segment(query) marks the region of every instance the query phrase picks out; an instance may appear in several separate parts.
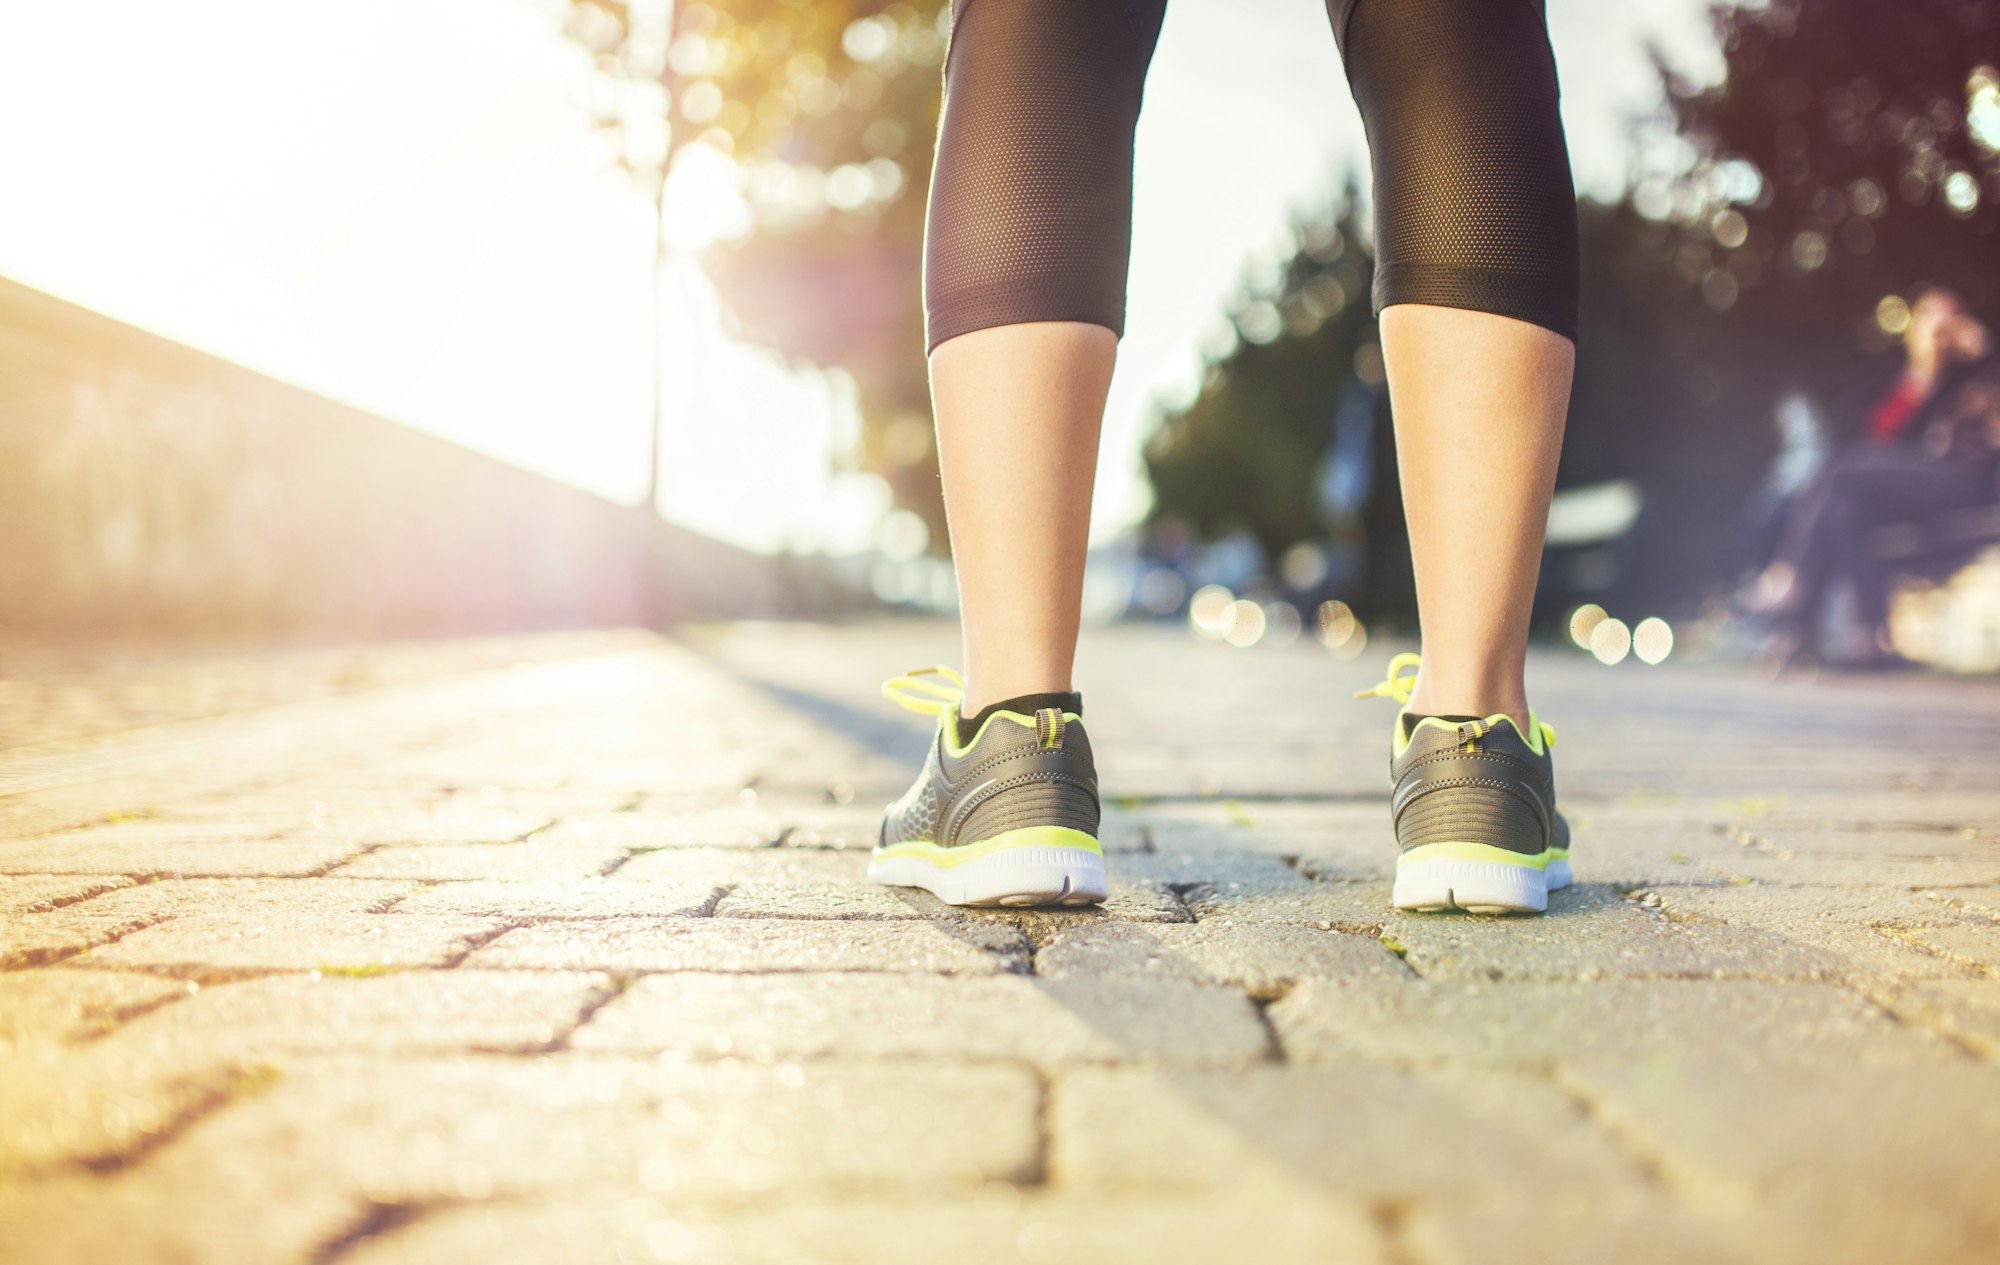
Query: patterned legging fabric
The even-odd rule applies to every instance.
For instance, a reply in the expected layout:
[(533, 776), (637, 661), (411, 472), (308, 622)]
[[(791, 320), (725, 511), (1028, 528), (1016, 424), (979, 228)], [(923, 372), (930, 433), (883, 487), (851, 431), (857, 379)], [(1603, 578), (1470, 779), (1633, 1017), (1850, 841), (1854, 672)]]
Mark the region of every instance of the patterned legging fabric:
[[(1123, 332), (1130, 247), (1134, 131), (1167, 0), (955, 0), (942, 120), (930, 195), (925, 262), (925, 297), (929, 346), (982, 328), (1035, 321), (1081, 321)], [(1489, 312), (1537, 324), (1573, 340), (1577, 330), (1578, 253), (1575, 199), (1558, 105), (1559, 89), (1542, 0), (1327, 0), (1330, 19), (1371, 150), (1376, 261), (1373, 307), (1419, 303)]]

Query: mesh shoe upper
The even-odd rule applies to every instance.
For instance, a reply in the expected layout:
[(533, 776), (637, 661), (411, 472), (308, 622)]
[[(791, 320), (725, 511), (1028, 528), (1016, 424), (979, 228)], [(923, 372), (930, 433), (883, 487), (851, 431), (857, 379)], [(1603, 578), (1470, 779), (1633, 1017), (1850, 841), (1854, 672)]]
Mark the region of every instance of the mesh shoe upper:
[(880, 838), (883, 845), (920, 840), (944, 847), (963, 846), (1019, 828), (1055, 826), (1096, 834), (1100, 817), (1097, 780), (1089, 741), (1079, 718), (1048, 708), (1029, 718), (1005, 711), (992, 715), (963, 750), (952, 750), (956, 708), (944, 713), (917, 781), (885, 814)]
[(1451, 725), (1432, 721), (1418, 723), (1402, 750), (1393, 754), (1390, 771), (1393, 783), (1392, 810), (1399, 846), (1403, 851), (1433, 843), (1477, 842), (1532, 856), (1553, 848), (1568, 849), (1568, 826), (1555, 807), (1552, 758), (1545, 745), (1537, 752), (1508, 719), (1492, 724), (1480, 719)]

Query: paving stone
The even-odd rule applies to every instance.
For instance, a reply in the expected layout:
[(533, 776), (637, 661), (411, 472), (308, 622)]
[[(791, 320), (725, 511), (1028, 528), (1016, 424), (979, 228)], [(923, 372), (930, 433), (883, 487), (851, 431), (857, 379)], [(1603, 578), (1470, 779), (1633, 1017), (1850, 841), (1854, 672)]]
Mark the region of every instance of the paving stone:
[(723, 890), (721, 883), (620, 880), (613, 876), (569, 880), (485, 881), (443, 883), (420, 891), (397, 903), (393, 915), (483, 915), (511, 919), (575, 919), (675, 915), (695, 916), (710, 913)]
[[(1128, 877), (1121, 867), (1124, 857), (1112, 858), (1108, 898), (1103, 902), (1080, 912), (1088, 916), (1119, 922), (1154, 924), (1192, 922), (1193, 916), (1179, 896), (1164, 884)], [(1067, 921), (1065, 914), (1050, 910), (1022, 910), (1024, 923), (1039, 921), (1055, 924)]]
[(1219, 893), (1247, 896), (1273, 892), (1292, 892), (1310, 888), (1311, 882), (1286, 860), (1276, 855), (1222, 849), (1204, 850), (1164, 848), (1156, 852), (1119, 858), (1112, 866), (1114, 871), (1137, 879), (1181, 889), (1215, 889)]
[(145, 974), (66, 969), (31, 969), (0, 973), (0, 1051), (26, 1042), (70, 1042), (101, 1036), (129, 1018), (170, 1002), (186, 998), (195, 987), (180, 981)]
[(170, 1059), (151, 1049), (123, 1048), (105, 1041), (79, 1046), (34, 1041), (0, 1051), (0, 1139), (0, 1189), (10, 1180), (79, 1165), (102, 1169), (132, 1160), (183, 1125), (255, 1083), (257, 1071), (177, 1050)]
[[(1317, 1187), (1355, 1197), (1454, 1199), (1473, 1189), (1519, 1193), (1524, 1172), (1545, 1188), (1630, 1185), (1642, 1179), (1633, 1162), (1610, 1137), (1595, 1129), (1562, 1091), (1530, 1079), (1473, 1071), (1411, 1073), (1380, 1063), (1352, 1060), (1324, 1068), (1264, 1067), (1242, 1071), (1081, 1071), (1063, 1074), (1053, 1086), (1050, 1111), (1052, 1174), (1067, 1189), (1106, 1193), (1183, 1191), (1194, 1195), (1235, 1188), (1270, 1191)], [(1417, 1144), (1418, 1139), (1449, 1139), (1447, 1145)]]
[(144, 916), (105, 916), (62, 914), (26, 915), (0, 924), (0, 970), (11, 970), (54, 963), (153, 925), (158, 919)]
[[(193, 821), (146, 816), (104, 821), (78, 828), (14, 839), (9, 845), (32, 844), (48, 849), (47, 855), (60, 855), (67, 851), (87, 853), (94, 849), (174, 845), (260, 842), (277, 838), (283, 830), (267, 822), (236, 816), (213, 820)], [(297, 821), (296, 808), (286, 821)]]
[(547, 828), (554, 821), (551, 814), (463, 804), (447, 801), (414, 811), (405, 809), (376, 810), (351, 808), (343, 799), (336, 799), (325, 814), (287, 832), (287, 838), (366, 844), (448, 843), (502, 843), (518, 841)]
[(1392, 986), (1307, 979), (1266, 1012), (1287, 1055), (1296, 1060), (1341, 1059), (1360, 1053), (1381, 1057), (1462, 1061), (1471, 1066), (1667, 1060), (1692, 1063), (1737, 1058), (1778, 1066), (1816, 1066), (1829, 1059), (1865, 1063), (1930, 1064), (1951, 1059), (1957, 1051), (1938, 1037), (1898, 1025), (1863, 998), (1835, 985), (1748, 980), (1608, 980), (1544, 982), (1414, 981)]
[(344, 843), (239, 842), (154, 844), (140, 843), (65, 845), (52, 840), (0, 846), (0, 868), (15, 873), (97, 873), (109, 871), (136, 876), (212, 877), (221, 876), (314, 876), (328, 871), (360, 850), (356, 845)]
[(1218, 923), (1147, 925), (1099, 923), (1060, 929), (1035, 954), (1035, 972), (1041, 978), (1166, 977), (1235, 986), (1258, 998), (1277, 998), (1303, 978), (1408, 977), (1408, 968), (1375, 937), (1286, 925), (1226, 925)]
[(1383, 937), (1401, 948), (1406, 962), (1417, 974), (1431, 978), (1564, 979), (1691, 977), (1793, 979), (1833, 978), (1846, 973), (1847, 960), (1827, 950), (1795, 944), (1777, 935), (1754, 928), (1669, 918), (1602, 885), (1580, 884), (1553, 900), (1550, 913), (1538, 919), (1412, 915), (1398, 914), (1385, 920)]
[(1951, 906), (1980, 914), (2000, 921), (2000, 883), (1953, 888), (1925, 893), (1934, 899)]
[(545, 833), (549, 840), (608, 843), (627, 848), (664, 848), (695, 847), (827, 849), (867, 852), (874, 845), (880, 820), (880, 805), (864, 804), (791, 803), (767, 797), (748, 805), (725, 806), (703, 801), (678, 811), (658, 808), (630, 812), (568, 815)]
[(1967, 922), (1954, 925), (1895, 929), (1890, 932), (1895, 938), (1938, 957), (1961, 965), (1985, 976), (2000, 976), (2000, 923)]
[(1846, 960), (1855, 975), (1884, 978), (1964, 976), (1966, 966), (1924, 950), (1899, 934), (1963, 922), (1967, 916), (1939, 902), (1911, 892), (1880, 888), (1874, 889), (1761, 885), (1734, 885), (1722, 887), (1644, 889), (1638, 895), (1673, 918), (1711, 921), (1763, 931), (1799, 946), (1828, 951)]
[(247, 1170), (276, 1198), (295, 1185), (394, 1204), (516, 1197), (544, 1191), (609, 1197), (650, 1191), (697, 1202), (841, 1197), (933, 1197), (994, 1182), (1030, 1181), (1039, 1170), (1039, 1085), (1023, 1068), (928, 1065), (858, 1066), (825, 1063), (752, 1066), (738, 1060), (692, 1064), (567, 1055), (532, 1059), (470, 1054), (453, 1058), (297, 1057), (266, 1091), (204, 1120), (155, 1157), (160, 1165), (224, 1175)]
[(170, 879), (114, 890), (48, 916), (142, 917), (156, 919), (192, 915), (213, 916), (231, 914), (254, 919), (273, 913), (336, 915), (383, 912), (420, 885), (408, 880), (357, 879), (318, 877), (309, 879), (277, 878)]
[(96, 1174), (64, 1175), (0, 1183), (0, 1259), (12, 1265), (81, 1265), (107, 1261), (125, 1265), (189, 1265), (211, 1262), (308, 1262), (374, 1211), (366, 1202), (325, 1185), (299, 1179), (278, 1187), (268, 1180), (270, 1159), (245, 1155), (228, 1167), (145, 1164)]
[(1005, 926), (943, 925), (919, 921), (867, 922), (687, 918), (548, 923), (508, 931), (469, 957), (466, 966), (634, 972), (685, 971), (761, 973), (831, 971), (906, 972), (949, 974), (1024, 973), (1029, 945), (1019, 931)]
[(1066, 1195), (1020, 1195), (1003, 1190), (975, 1194), (945, 1206), (842, 1202), (783, 1205), (750, 1213), (726, 1214), (655, 1198), (591, 1204), (493, 1205), (444, 1209), (367, 1242), (342, 1260), (348, 1265), (443, 1265), (475, 1260), (491, 1265), (555, 1265), (572, 1260), (578, 1243), (604, 1244), (622, 1260), (695, 1261), (715, 1265), (932, 1265), (942, 1259), (969, 1265), (1138, 1260), (1168, 1265), (1229, 1260), (1252, 1244), (1259, 1263), (1320, 1265), (1331, 1259), (1365, 1265), (1386, 1259), (1373, 1225), (1361, 1210), (1318, 1198), (1263, 1203), (1150, 1199), (1109, 1202)]
[(1754, 855), (1748, 845), (1729, 836), (1713, 822), (1685, 822), (1677, 816), (1664, 822), (1652, 814), (1602, 810), (1572, 814), (1572, 863), (1579, 880), (1621, 890), (1658, 884), (1708, 886), (1722, 885), (1745, 878), (1744, 858)]
[[(775, 849), (751, 852), (688, 848), (637, 855), (616, 873), (619, 880), (685, 880), (695, 875), (710, 876), (730, 886), (715, 909), (717, 917), (841, 919), (912, 919), (928, 917), (927, 906), (935, 902), (919, 889), (885, 887), (867, 880), (865, 854)], [(1189, 915), (1176, 897), (1162, 885), (1128, 877), (1114, 868), (1109, 899), (1086, 914), (1124, 921), (1188, 921)]]
[(10, 918), (22, 914), (47, 912), (122, 887), (130, 886), (134, 881), (125, 875), (55, 875), (0, 876), (0, 915)]
[(266, 970), (366, 971), (387, 968), (437, 967), (451, 964), (506, 925), (498, 920), (459, 916), (401, 916), (389, 914), (325, 914), (271, 910), (252, 915), (238, 913), (182, 916), (138, 931), (75, 958), (80, 965), (170, 969), (203, 978)]
[(1944, 1034), (1988, 1058), (2000, 1057), (2000, 978), (1906, 981), (1870, 987), (1867, 994), (1902, 1022)]
[(754, 977), (678, 974), (646, 977), (602, 1009), (571, 1040), (575, 1049), (767, 1060), (829, 1057), (1012, 1060), (1051, 1066), (1114, 1061), (1247, 1065), (1267, 1057), (1268, 1039), (1253, 1007), (1240, 992), (1167, 978), (1146, 979), (899, 976), (824, 974)]
[(863, 854), (775, 849), (752, 851), (711, 848), (684, 848), (637, 855), (614, 876), (621, 882), (710, 883), (728, 887), (715, 908), (717, 917), (863, 919), (909, 919), (918, 915), (892, 891), (866, 879), (866, 858)]
[(337, 873), (344, 877), (373, 877), (433, 880), (586, 878), (600, 874), (624, 861), (625, 850), (612, 846), (571, 843), (548, 843), (533, 839), (522, 843), (394, 845), (379, 847), (342, 865)]
[(1823, 1192), (1851, 1190), (1882, 1198), (1978, 1207), (1990, 1196), (1995, 1154), (2000, 1156), (2000, 1066), (1964, 1060), (1935, 1064), (1914, 1075), (1909, 1068), (1862, 1066), (1834, 1057), (1784, 1067), (1769, 1061), (1694, 1062), (1663, 1057), (1623, 1066), (1591, 1065), (1574, 1073), (1608, 1124), (1644, 1142), (1672, 1170), (1767, 1190), (1780, 1185)]
[(1725, 832), (1757, 854), (1780, 860), (1880, 859), (1892, 869), (1958, 862), (1990, 869), (2000, 864), (2000, 837), (1982, 837), (1977, 831), (1897, 828), (1888, 823), (1863, 817), (1842, 822), (1771, 819), (1731, 823)]
[[(1582, 1199), (1554, 1193), (1536, 1201), (1502, 1200), (1419, 1206), (1404, 1229), (1416, 1258), (1446, 1265), (1517, 1265), (1614, 1260), (1640, 1265), (1679, 1265), (1695, 1260), (1726, 1265), (1872, 1265), (1897, 1260), (1973, 1265), (1989, 1261), (2000, 1219), (1973, 1209), (1940, 1207), (1860, 1189), (1831, 1192), (1764, 1191), (1739, 1203), (1694, 1207), (1642, 1189), (1610, 1194), (1592, 1190)], [(1559, 1237), (1548, 1233), (1551, 1225), (1562, 1226)]]
[(1182, 898), (1198, 922), (1295, 925), (1375, 934), (1394, 915), (1390, 880), (1338, 882), (1305, 880), (1302, 876), (1296, 885), (1217, 884), (1192, 888)]
[[(1619, 1261), (1623, 1265), (1682, 1265), (1693, 1260), (1709, 1265), (1764, 1265), (1750, 1234), (1749, 1218), (1693, 1208), (1658, 1191), (1636, 1185), (1632, 1190), (1608, 1191), (1596, 1187), (1580, 1192), (1543, 1191), (1534, 1199), (1494, 1197), (1425, 1202), (1413, 1209), (1403, 1227), (1403, 1238), (1414, 1258), (1443, 1265), (1547, 1265), (1551, 1262)], [(1562, 1226), (1560, 1235), (1550, 1235), (1551, 1224)]]
[(602, 844), (627, 849), (649, 849), (687, 847), (752, 849), (774, 847), (783, 836), (785, 825), (781, 817), (751, 808), (706, 806), (679, 812), (641, 811), (566, 815), (537, 837), (552, 843)]
[(429, 808), (436, 815), (500, 811), (517, 812), (533, 818), (556, 820), (573, 815), (624, 811), (635, 805), (641, 797), (633, 792), (590, 785), (563, 785), (551, 788), (525, 789), (501, 783), (491, 783), (472, 786), (462, 786), (446, 794)]
[(1385, 786), (1381, 801), (1231, 802), (1148, 804), (1107, 808), (1104, 834), (1108, 846), (1154, 854), (1216, 853), (1229, 858), (1297, 856), (1317, 856), (1330, 876), (1344, 879), (1381, 878), (1392, 872), (1395, 853)]
[(479, 1050), (534, 1052), (551, 1046), (612, 990), (610, 976), (593, 973), (412, 969), (372, 975), (292, 975), (209, 985), (181, 1004), (141, 1018), (120, 1030), (114, 1039), (122, 1045), (226, 1049), (239, 1059), (355, 1050), (388, 1053), (427, 1053)]
[(1728, 864), (1733, 873), (1762, 882), (1903, 888), (1985, 884), (2000, 879), (2000, 844), (1967, 842), (1936, 834), (1849, 833), (1845, 835), (1796, 831), (1781, 832), (1743, 832), (1739, 842), (1745, 844)]

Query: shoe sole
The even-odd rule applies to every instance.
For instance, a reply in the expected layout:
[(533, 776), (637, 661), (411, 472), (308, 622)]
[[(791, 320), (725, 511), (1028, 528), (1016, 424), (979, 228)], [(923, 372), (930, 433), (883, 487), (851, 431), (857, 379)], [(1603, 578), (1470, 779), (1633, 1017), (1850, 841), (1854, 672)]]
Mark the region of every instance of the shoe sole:
[(871, 880), (884, 885), (922, 888), (951, 905), (980, 907), (1083, 906), (1099, 903), (1108, 897), (1108, 878), (1101, 847), (1090, 834), (1069, 828), (1039, 827), (1014, 830), (974, 843), (945, 849), (927, 841), (906, 841), (875, 848), (866, 873)]
[(1391, 900), (1397, 909), (1416, 912), (1465, 912), (1487, 914), (1540, 913), (1546, 911), (1549, 892), (1569, 886), (1574, 881), (1567, 853), (1552, 850), (1533, 858), (1484, 844), (1432, 844), (1415, 848), (1399, 858)]

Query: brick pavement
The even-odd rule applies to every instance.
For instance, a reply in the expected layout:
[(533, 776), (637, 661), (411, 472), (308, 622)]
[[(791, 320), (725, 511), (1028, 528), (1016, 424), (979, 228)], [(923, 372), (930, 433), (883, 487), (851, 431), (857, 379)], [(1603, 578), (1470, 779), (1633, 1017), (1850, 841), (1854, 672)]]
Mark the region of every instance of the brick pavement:
[(921, 724), (874, 697), (879, 676), (951, 656), (949, 629), (904, 624), (710, 627), (670, 640), (625, 633), (89, 665), (0, 691), (0, 1262), (90, 1262), (1143, 1262), (1992, 1261), (2000, 1238), (2000, 685), (1909, 676), (1778, 687), (1699, 667), (1611, 668), (1553, 653), (1535, 663), (1537, 700), (1563, 729), (1562, 786), (1578, 828), (1577, 885), (1537, 921), (1400, 916), (1389, 910), (1381, 751), (1389, 709), (1346, 701), (1380, 663), (1340, 664), (1309, 648), (1237, 652), (1158, 627), (1091, 633), (1082, 668), (1106, 785), (1115, 894), (1101, 912), (963, 912), (862, 878), (876, 805), (900, 791), (923, 741)]

